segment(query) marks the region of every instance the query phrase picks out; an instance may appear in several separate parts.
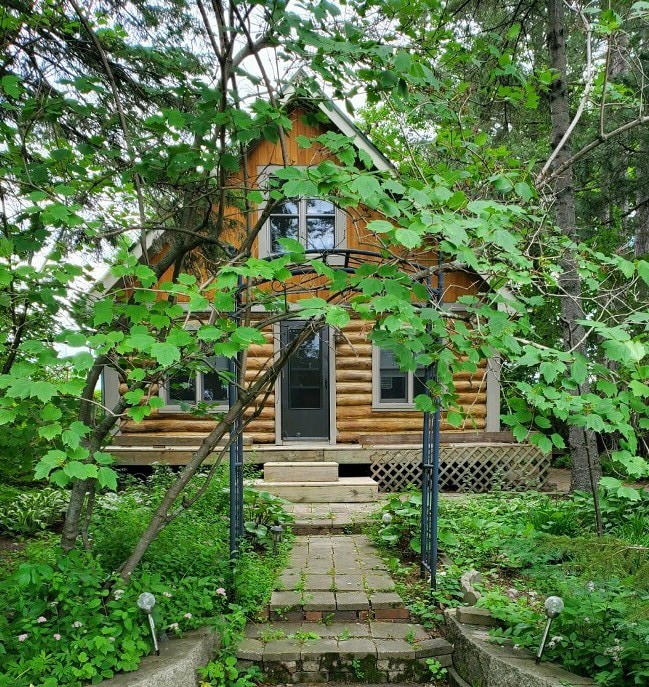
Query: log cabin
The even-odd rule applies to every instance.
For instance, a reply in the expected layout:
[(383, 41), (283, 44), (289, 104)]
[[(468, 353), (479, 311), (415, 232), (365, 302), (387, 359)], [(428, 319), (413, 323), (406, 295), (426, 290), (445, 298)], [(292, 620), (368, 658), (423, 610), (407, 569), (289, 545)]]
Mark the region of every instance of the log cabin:
[[(415, 409), (413, 398), (423, 391), (423, 370), (403, 372), (390, 352), (373, 346), (367, 335), (373, 323), (354, 318), (343, 328), (326, 327), (310, 338), (292, 356), (258, 415), (245, 427), (245, 462), (266, 467), (264, 488), (291, 500), (360, 501), (376, 498), (377, 489), (394, 492), (418, 480), (420, 470), (423, 414)], [(541, 487), (547, 474), (547, 463), (535, 447), (515, 443), (510, 433), (501, 431), (499, 360), (482, 360), (475, 370), (456, 373), (454, 381), (458, 401), (466, 415), (462, 427), (449, 425), (442, 414), (442, 450), (441, 485), (449, 490), (482, 491), (492, 488)], [(226, 358), (211, 359), (212, 371), (174, 377), (158, 389), (165, 405), (140, 422), (122, 421), (110, 449), (121, 464), (131, 466), (158, 463), (182, 465), (217, 421), (209, 413), (199, 417), (182, 411), (189, 404), (208, 401), (216, 412), (228, 407), (228, 389), (218, 371), (227, 368)], [(296, 239), (309, 249), (350, 252), (358, 257), (377, 250), (376, 236), (367, 228), (368, 221), (381, 217), (368, 209), (343, 210), (327, 199), (303, 197), (284, 200), (274, 207), (254, 244), (253, 253), (262, 258), (281, 250), (277, 240), (286, 237)], [(322, 96), (310, 102), (296, 101), (286, 110), (291, 122), (282, 146), (264, 139), (250, 144), (245, 161), (249, 187), (261, 187), (273, 170), (286, 164), (308, 168), (334, 156), (321, 145), (302, 146), (301, 137), (312, 139), (327, 131), (342, 133), (379, 171), (391, 170), (391, 163), (335, 104)], [(287, 320), (264, 329), (265, 343), (252, 345), (247, 354), (244, 379), (250, 383), (289, 342), (302, 322)], [(446, 274), (442, 298), (445, 308), (461, 309), (458, 298), (489, 288), (479, 274), (461, 270)], [(109, 408), (128, 388), (115, 370), (105, 369), (103, 392)], [(148, 245), (152, 261), (164, 247), (164, 239), (152, 235)], [(235, 245), (237, 226), (245, 223), (234, 207), (230, 216)], [(102, 288), (111, 290), (119, 280), (107, 274)], [(132, 250), (138, 258), (143, 253), (140, 242)], [(173, 279), (172, 267), (160, 281)]]

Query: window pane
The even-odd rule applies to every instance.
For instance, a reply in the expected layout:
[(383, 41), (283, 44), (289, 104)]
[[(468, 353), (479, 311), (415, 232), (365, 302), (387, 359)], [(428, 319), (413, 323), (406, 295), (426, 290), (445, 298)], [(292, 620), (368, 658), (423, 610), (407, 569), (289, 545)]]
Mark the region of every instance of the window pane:
[(179, 405), (182, 403), (196, 403), (196, 380), (194, 376), (186, 376), (178, 375), (169, 380), (168, 386), (167, 401), (169, 405)]
[(284, 217), (274, 216), (270, 218), (271, 234), (271, 252), (280, 252), (284, 249), (277, 243), (280, 238), (289, 238), (298, 240), (298, 217)]
[(335, 207), (333, 203), (323, 200), (315, 198), (308, 198), (306, 202), (307, 204), (307, 215), (333, 215), (335, 212)]
[(418, 368), (414, 374), (413, 381), (413, 398), (421, 394), (427, 394), (428, 390), (425, 384), (425, 368)]
[(319, 387), (317, 388), (291, 388), (290, 393), (290, 407), (298, 409), (317, 409), (321, 408), (321, 401), (320, 403), (321, 391)]
[(298, 215), (298, 205), (299, 201), (296, 199), (288, 199), (278, 203), (273, 209), (272, 214), (275, 215)]
[(381, 370), (392, 369), (398, 369), (394, 354), (391, 350), (381, 349), (380, 352), (380, 366)]
[(227, 390), (227, 385), (219, 376), (216, 372), (212, 372), (208, 373), (203, 373), (203, 401), (208, 403), (213, 402), (217, 403), (227, 401), (228, 397)]
[(334, 249), (335, 244), (335, 219), (332, 217), (309, 217), (307, 220), (307, 249), (322, 250)]
[(407, 402), (407, 373), (399, 372), (383, 372), (382, 370), (380, 377), (381, 388), (380, 389), (380, 401), (391, 402)]

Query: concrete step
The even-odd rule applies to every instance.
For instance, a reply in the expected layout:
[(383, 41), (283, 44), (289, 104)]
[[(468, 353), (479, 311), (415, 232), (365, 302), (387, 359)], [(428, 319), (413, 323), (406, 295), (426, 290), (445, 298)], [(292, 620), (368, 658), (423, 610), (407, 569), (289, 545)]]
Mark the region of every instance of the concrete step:
[(452, 645), (442, 638), (432, 637), (421, 625), (381, 622), (316, 624), (312, 623), (278, 622), (269, 624), (250, 625), (246, 628), (245, 637), (235, 654), (243, 665), (258, 664), (270, 683), (342, 683), (357, 682), (382, 684), (387, 682), (394, 683), (430, 682), (430, 673), (425, 660), (433, 658), (443, 666), (451, 665)]
[(306, 461), (304, 462), (268, 462), (264, 464), (264, 481), (275, 483), (289, 483), (294, 482), (305, 483), (322, 483), (339, 482), (338, 474), (339, 466), (337, 462), (320, 462)]
[(269, 606), (269, 617), (271, 621), (339, 622), (376, 620), (393, 621), (408, 621), (410, 612), (404, 606), (401, 598), (395, 591), (373, 591), (369, 592), (348, 590), (326, 591), (303, 590), (274, 591)]
[(271, 493), (293, 503), (339, 503), (344, 502), (363, 503), (372, 502), (378, 499), (378, 485), (371, 477), (341, 477), (338, 481), (332, 482), (269, 482), (258, 480), (251, 482), (251, 486), (257, 489)]

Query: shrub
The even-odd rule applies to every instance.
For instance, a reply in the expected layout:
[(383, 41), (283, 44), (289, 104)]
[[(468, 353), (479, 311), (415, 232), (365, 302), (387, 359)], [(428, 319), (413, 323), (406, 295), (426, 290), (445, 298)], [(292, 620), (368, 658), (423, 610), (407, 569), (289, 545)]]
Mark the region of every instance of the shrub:
[(0, 507), (0, 533), (5, 532), (14, 535), (32, 535), (37, 532), (44, 530), (61, 521), (68, 501), (68, 496), (66, 492), (48, 487), (38, 490), (18, 493), (10, 500)]

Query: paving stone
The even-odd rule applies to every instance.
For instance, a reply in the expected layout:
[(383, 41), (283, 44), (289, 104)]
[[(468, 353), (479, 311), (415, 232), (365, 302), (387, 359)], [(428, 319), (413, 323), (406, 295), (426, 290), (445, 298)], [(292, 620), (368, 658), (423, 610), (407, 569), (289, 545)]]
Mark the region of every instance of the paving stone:
[(334, 577), (335, 583), (335, 587), (337, 591), (359, 591), (363, 589), (363, 578), (359, 575), (340, 575), (336, 574)]
[(358, 563), (358, 562), (345, 559), (340, 559), (334, 556), (334, 561), (333, 566), (336, 574), (350, 574), (361, 575), (363, 570)]
[(403, 639), (407, 641), (420, 642), (430, 638), (429, 634), (421, 625), (400, 623), (394, 623), (376, 621), (368, 623), (372, 637), (376, 639)]
[(451, 654), (453, 650), (453, 646), (449, 642), (442, 638), (430, 638), (415, 644), (416, 658), (437, 657), (447, 654)]
[(351, 638), (344, 640), (338, 640), (338, 649), (340, 653), (357, 657), (369, 656), (377, 656), (377, 651), (376, 646), (372, 640), (365, 638)]
[[(338, 654), (338, 640), (331, 638), (322, 638), (314, 641), (309, 641), (304, 644), (301, 649), (301, 659), (304, 661), (311, 661), (327, 654)], [(307, 667), (303, 666), (303, 667), (306, 671)]]
[(403, 602), (400, 596), (394, 592), (377, 592), (370, 594), (370, 602), (373, 609), (389, 609), (398, 608), (403, 606)]
[(248, 623), (245, 629), (245, 636), (250, 638), (263, 640), (264, 636), (269, 637), (274, 633), (276, 634), (283, 633), (283, 635), (277, 637), (277, 639), (282, 639), (289, 635), (300, 631), (303, 624), (300, 622), (283, 622), (276, 624), (260, 623), (258, 624)]
[(370, 626), (366, 623), (352, 623), (334, 622), (317, 628), (317, 633), (324, 638), (334, 638), (339, 639), (342, 637), (361, 637), (370, 638)]
[(267, 643), (264, 648), (263, 655), (263, 661), (296, 661), (300, 660), (301, 645), (295, 640), (283, 639), (281, 640), (274, 640)]
[(386, 574), (369, 574), (364, 576), (364, 583), (365, 587), (376, 592), (394, 591), (395, 585), (392, 579)]
[(301, 607), (302, 603), (300, 594), (295, 591), (273, 591), (271, 597), (270, 605), (273, 610), (282, 609), (291, 609)]
[(305, 590), (326, 591), (331, 591), (334, 586), (334, 579), (333, 575), (323, 574), (307, 574), (304, 586)]
[(364, 592), (348, 591), (337, 591), (335, 595), (336, 599), (336, 605), (338, 610), (364, 610), (369, 609), (369, 600), (367, 596)]
[(300, 572), (293, 570), (285, 570), (278, 579), (276, 585), (276, 589), (281, 590), (294, 590), (301, 584), (302, 577)]
[(333, 592), (322, 592), (316, 591), (312, 592), (308, 591), (303, 594), (303, 607), (305, 611), (309, 610), (336, 611), (336, 600)]
[(486, 627), (495, 627), (499, 625), (498, 620), (492, 616), (491, 612), (487, 608), (472, 607), (457, 607), (457, 620), (462, 623)]
[[(434, 657), (436, 661), (440, 664), (441, 667), (450, 667), (453, 663), (452, 654), (445, 654)], [(427, 658), (417, 659), (423, 665), (427, 665), (426, 661), (431, 660)]]
[(400, 659), (407, 660), (415, 657), (415, 651), (411, 645), (406, 641), (402, 639), (375, 639), (374, 643), (377, 649), (377, 654), (380, 659)]
[(239, 659), (251, 661), (261, 661), (264, 650), (264, 644), (260, 640), (249, 638), (244, 638), (240, 643), (237, 649), (236, 656)]

